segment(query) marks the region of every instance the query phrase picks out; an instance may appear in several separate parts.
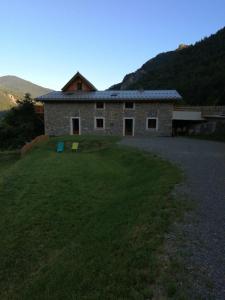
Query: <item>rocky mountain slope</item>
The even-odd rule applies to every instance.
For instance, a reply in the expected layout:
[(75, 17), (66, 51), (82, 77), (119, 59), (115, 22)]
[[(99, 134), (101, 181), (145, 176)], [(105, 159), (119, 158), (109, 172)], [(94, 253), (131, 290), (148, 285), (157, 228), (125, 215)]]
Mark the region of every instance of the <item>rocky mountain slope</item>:
[(122, 82), (111, 87), (112, 90), (141, 89), (176, 89), (183, 96), (184, 100), (187, 104), (198, 105), (225, 105), (225, 27), (215, 34), (196, 43), (187, 47), (186, 45), (181, 45), (177, 50), (163, 53), (160, 54), (146, 62), (142, 67), (135, 72), (125, 76)]

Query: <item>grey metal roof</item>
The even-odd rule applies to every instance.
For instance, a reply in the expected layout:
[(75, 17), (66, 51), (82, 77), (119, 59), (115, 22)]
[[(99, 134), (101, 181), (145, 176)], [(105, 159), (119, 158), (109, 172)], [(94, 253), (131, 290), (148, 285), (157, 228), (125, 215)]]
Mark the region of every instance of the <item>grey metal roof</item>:
[(116, 91), (108, 90), (106, 91), (95, 91), (87, 92), (83, 91), (67, 92), (55, 91), (39, 97), (35, 100), (46, 102), (47, 101), (88, 101), (130, 101), (128, 100), (137, 101), (152, 101), (161, 100), (168, 101), (181, 100), (182, 98), (179, 93), (175, 90), (122, 90)]

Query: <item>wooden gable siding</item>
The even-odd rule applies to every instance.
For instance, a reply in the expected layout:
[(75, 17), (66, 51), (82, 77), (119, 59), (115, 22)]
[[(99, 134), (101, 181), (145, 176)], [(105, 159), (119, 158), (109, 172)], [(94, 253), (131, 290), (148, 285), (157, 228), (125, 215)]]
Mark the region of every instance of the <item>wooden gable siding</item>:
[(66, 88), (65, 92), (68, 92), (77, 91), (77, 83), (83, 82), (82, 83), (82, 90), (85, 91), (92, 91), (91, 87), (88, 85), (87, 85), (85, 81), (79, 78), (77, 78), (72, 82), (71, 82), (69, 86)]
[(85, 77), (78, 72), (72, 77), (72, 78), (62, 89), (63, 92), (67, 92), (76, 91), (78, 90), (77, 85), (78, 83), (82, 83), (82, 90), (85, 91), (95, 91), (97, 90), (93, 84), (88, 81)]

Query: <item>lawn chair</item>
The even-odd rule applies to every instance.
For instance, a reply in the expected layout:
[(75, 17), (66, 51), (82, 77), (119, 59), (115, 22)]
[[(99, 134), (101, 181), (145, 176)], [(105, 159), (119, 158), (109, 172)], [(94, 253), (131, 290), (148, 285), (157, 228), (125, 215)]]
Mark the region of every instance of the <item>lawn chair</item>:
[(71, 150), (77, 152), (78, 151), (79, 143), (75, 142), (73, 142), (72, 145), (71, 149), (73, 149)]
[(59, 154), (60, 153), (64, 151), (64, 142), (59, 142), (58, 141), (56, 150)]

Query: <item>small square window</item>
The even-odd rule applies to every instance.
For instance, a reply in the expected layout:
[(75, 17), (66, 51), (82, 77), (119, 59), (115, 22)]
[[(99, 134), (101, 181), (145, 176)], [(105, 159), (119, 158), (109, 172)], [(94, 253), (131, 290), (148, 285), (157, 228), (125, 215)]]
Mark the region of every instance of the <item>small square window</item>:
[(82, 82), (78, 82), (77, 85), (77, 90), (82, 90)]
[(96, 109), (104, 109), (104, 102), (96, 102)]
[(104, 127), (104, 118), (96, 118), (96, 122), (95, 120), (96, 124), (95, 123), (96, 127), (96, 128), (103, 129)]
[(157, 129), (157, 118), (148, 118), (147, 121), (147, 129)]
[(134, 109), (134, 102), (125, 102), (125, 109)]

